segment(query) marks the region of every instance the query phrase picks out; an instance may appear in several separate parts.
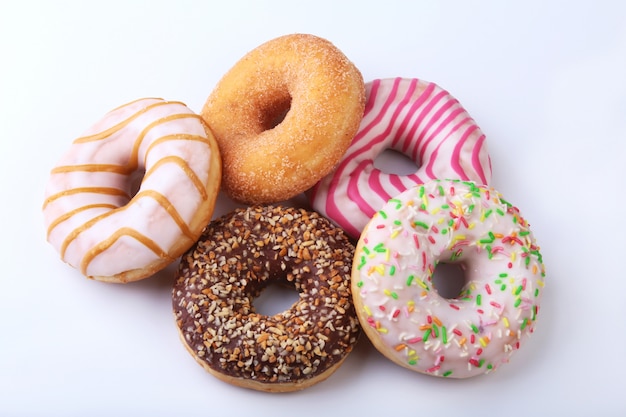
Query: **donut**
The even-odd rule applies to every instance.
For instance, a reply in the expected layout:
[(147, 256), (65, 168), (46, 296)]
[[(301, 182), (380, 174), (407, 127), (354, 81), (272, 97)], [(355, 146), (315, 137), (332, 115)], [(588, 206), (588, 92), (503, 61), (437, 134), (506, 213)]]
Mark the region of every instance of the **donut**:
[(121, 283), (143, 279), (166, 267), (193, 245), (212, 216), (220, 183), (221, 161), (214, 137), (200, 116), (192, 111), (184, 103), (156, 98), (144, 98), (123, 105), (109, 112), (75, 141), (53, 169), (45, 191), (43, 210), (47, 239), (60, 254), (61, 259), (89, 278), (102, 281)]
[(325, 39), (305, 34), (292, 34), (271, 40), (250, 51), (226, 73), (210, 94), (201, 112), (215, 135), (223, 158), (223, 172), (222, 188), (233, 200), (247, 204), (268, 204), (286, 201), (308, 189), (330, 172), (345, 152), (358, 128), (365, 104), (365, 88), (361, 74), (339, 49)]
[[(341, 227), (352, 237), (357, 239), (366, 223), (389, 199), (409, 188), (435, 178), (445, 179), (449, 178), (488, 184), (491, 178), (491, 165), (484, 134), (457, 100), (436, 84), (418, 79), (395, 78), (391, 79), (378, 79), (366, 84), (366, 107), (358, 132), (335, 170), (320, 181), (308, 194), (312, 207)], [(417, 165), (417, 171), (408, 175), (401, 175), (385, 172), (375, 166), (376, 158), (388, 149), (402, 153)]]
[[(465, 378), (488, 373), (509, 361), (510, 357), (533, 332), (544, 287), (545, 271), (541, 253), (527, 222), (516, 208), (491, 187), (457, 180), (431, 180), (422, 185), (410, 188), (383, 205), (366, 226), (357, 244), (352, 271), (352, 290), (357, 315), (367, 336), (381, 353), (396, 364), (420, 373), (442, 377)], [(466, 282), (457, 298), (445, 298), (440, 295), (432, 279), (436, 267), (440, 262), (460, 266)]]
[[(173, 309), (182, 343), (201, 366), (219, 379), (237, 386), (268, 392), (286, 392), (304, 389), (329, 377), (342, 363), (353, 348), (360, 332), (360, 327), (354, 311), (350, 289), (351, 266), (354, 247), (342, 230), (317, 213), (291, 207), (271, 206), (255, 206), (238, 209), (211, 222), (195, 246), (182, 257), (173, 289)], [(252, 302), (267, 285), (282, 284), (296, 288), (300, 297), (289, 310), (270, 316), (257, 313)]]

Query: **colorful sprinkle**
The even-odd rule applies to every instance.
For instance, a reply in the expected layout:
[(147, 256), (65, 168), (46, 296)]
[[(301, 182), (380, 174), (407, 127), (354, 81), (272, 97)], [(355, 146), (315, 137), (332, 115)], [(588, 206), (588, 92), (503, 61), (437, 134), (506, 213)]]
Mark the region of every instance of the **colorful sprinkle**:
[(398, 210), (402, 207), (402, 201), (398, 199), (390, 199), (389, 202), (390, 204), (395, 205), (395, 209)]
[(414, 226), (420, 227), (426, 230), (430, 229), (429, 228), (428, 224), (424, 223), (426, 222), (418, 221), (413, 222)]

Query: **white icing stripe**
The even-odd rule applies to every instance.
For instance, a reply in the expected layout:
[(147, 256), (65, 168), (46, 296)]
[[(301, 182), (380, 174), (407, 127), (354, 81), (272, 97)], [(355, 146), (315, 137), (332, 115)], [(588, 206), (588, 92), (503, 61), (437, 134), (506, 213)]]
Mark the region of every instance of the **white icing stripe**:
[[(181, 241), (188, 247), (195, 241), (205, 224), (195, 224), (197, 213), (213, 197), (210, 193), (216, 178), (210, 178), (210, 172), (219, 172), (219, 167), (212, 166), (216, 150), (214, 139), (209, 137), (202, 119), (181, 103), (155, 99), (141, 99), (119, 107), (108, 113), (81, 137), (77, 139), (52, 171), (46, 191), (43, 208), (48, 240), (60, 253), (63, 260), (90, 277), (112, 277), (129, 271), (140, 270), (154, 263), (169, 263), (180, 254)], [(134, 177), (140, 177), (142, 185), (136, 190), (132, 182)]]
[[(456, 99), (435, 84), (415, 79), (395, 79), (375, 80), (366, 84), (367, 104), (360, 128), (351, 145), (333, 173), (324, 178), (309, 192), (312, 207), (343, 228), (353, 237), (358, 237), (364, 226), (374, 213), (390, 198), (408, 188), (433, 178), (444, 178), (470, 180), (487, 185), (491, 178), (490, 161), (482, 132)], [(419, 168), (414, 174), (403, 176), (385, 173), (374, 167), (374, 161), (385, 149), (392, 149), (403, 153), (414, 161)]]

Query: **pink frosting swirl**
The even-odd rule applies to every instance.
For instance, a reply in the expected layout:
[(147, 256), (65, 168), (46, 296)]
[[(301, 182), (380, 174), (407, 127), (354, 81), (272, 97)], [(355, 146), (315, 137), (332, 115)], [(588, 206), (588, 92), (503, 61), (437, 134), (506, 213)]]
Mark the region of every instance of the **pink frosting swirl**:
[[(457, 100), (434, 83), (416, 79), (396, 78), (392, 79), (378, 79), (366, 84), (367, 103), (359, 130), (346, 153), (334, 171), (322, 180), (310, 191), (309, 196), (313, 208), (327, 217), (355, 238), (359, 236), (363, 228), (377, 210), (389, 199), (407, 189), (431, 179), (456, 179), (484, 184), (489, 184), (491, 177), (491, 164), (485, 141), (485, 135)], [(418, 167), (417, 171), (409, 175), (401, 175), (386, 173), (375, 167), (374, 162), (379, 155), (388, 148), (402, 153), (415, 162)]]

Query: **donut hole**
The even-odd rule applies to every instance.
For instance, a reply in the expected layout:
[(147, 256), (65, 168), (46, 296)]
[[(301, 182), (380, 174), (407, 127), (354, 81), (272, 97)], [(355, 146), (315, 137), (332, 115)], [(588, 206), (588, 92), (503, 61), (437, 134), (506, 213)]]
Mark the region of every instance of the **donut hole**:
[(129, 187), (129, 194), (131, 198), (135, 196), (138, 192), (141, 186), (143, 179), (145, 175), (145, 169), (138, 169), (131, 173), (129, 177), (128, 183)]
[(290, 309), (299, 299), (299, 293), (293, 285), (280, 283), (272, 283), (260, 291), (259, 296), (253, 299), (252, 303), (256, 313), (267, 316), (273, 316)]
[(375, 168), (386, 174), (399, 175), (410, 175), (416, 173), (420, 166), (414, 161), (403, 153), (392, 149), (386, 149), (376, 157), (373, 162)]
[(456, 299), (461, 296), (467, 281), (463, 267), (463, 265), (459, 263), (439, 263), (435, 269), (431, 280), (433, 286), (440, 296), (447, 299)]
[(291, 108), (291, 96), (287, 95), (286, 97), (283, 97), (271, 103), (264, 109), (263, 114), (262, 126), (263, 130), (270, 130), (281, 124), (289, 112)]

